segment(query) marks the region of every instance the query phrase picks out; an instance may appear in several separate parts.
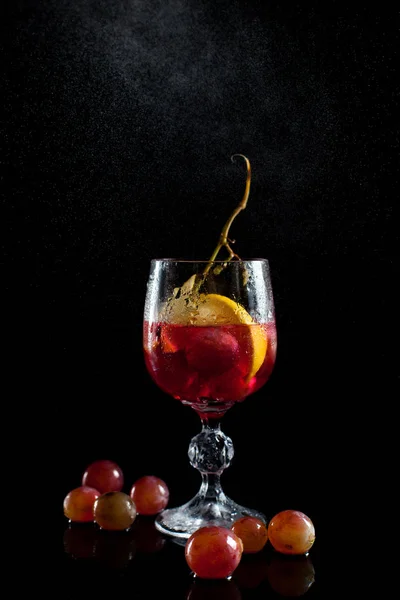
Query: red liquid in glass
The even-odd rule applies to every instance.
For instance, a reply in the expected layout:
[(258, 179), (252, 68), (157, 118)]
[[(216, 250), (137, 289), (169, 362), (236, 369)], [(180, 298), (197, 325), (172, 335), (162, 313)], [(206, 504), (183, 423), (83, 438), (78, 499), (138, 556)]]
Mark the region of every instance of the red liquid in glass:
[[(205, 415), (217, 417), (224, 413), (233, 403), (241, 401), (264, 385), (270, 376), (274, 366), (276, 353), (276, 329), (274, 321), (264, 324), (229, 324), (206, 326), (171, 324), (162, 322), (150, 324), (144, 321), (144, 349), (146, 366), (155, 383), (165, 392)], [(256, 373), (252, 376), (253, 356), (250, 331), (251, 327), (262, 327), (267, 337), (267, 350), (263, 361)]]

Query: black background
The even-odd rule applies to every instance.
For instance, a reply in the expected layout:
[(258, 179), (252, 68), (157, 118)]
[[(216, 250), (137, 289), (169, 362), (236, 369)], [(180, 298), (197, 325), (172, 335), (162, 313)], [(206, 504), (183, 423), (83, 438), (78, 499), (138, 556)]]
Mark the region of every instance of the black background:
[(18, 408), (18, 442), (39, 459), (51, 476), (52, 507), (63, 529), (62, 501), (93, 459), (115, 459), (125, 471), (127, 489), (142, 474), (157, 474), (170, 484), (172, 505), (187, 500), (198, 490), (199, 477), (189, 465), (186, 452), (191, 437), (199, 431), (199, 417), (155, 388), (144, 367), (141, 336), (143, 305), (150, 258), (159, 257), (209, 258), (225, 220), (243, 196), (245, 167), (229, 160), (233, 153), (244, 153), (251, 162), (253, 174), (249, 204), (230, 230), (240, 257), (268, 257), (272, 271), (279, 342), (276, 368), (265, 388), (225, 415), (224, 431), (232, 437), (237, 454), (223, 478), (225, 490), (238, 501), (264, 511), (268, 517), (287, 507), (305, 511), (321, 531), (325, 496), (339, 493), (341, 440), (350, 418), (361, 413), (366, 392), (372, 397), (374, 378), (387, 352), (376, 329), (388, 306), (383, 282), (392, 262), (388, 240), (397, 173), (394, 104), (396, 84), (396, 13), (382, 6), (345, 6), (338, 2), (312, 3), (172, 0), (162, 1), (51, 0), (3, 3), (2, 177), (7, 212), (4, 254), (12, 310), (5, 319), (12, 332), (9, 401)]

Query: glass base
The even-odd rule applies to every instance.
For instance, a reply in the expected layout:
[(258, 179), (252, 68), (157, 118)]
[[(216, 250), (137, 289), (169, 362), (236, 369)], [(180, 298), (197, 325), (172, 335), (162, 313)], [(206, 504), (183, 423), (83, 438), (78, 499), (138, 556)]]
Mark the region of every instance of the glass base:
[(258, 518), (267, 524), (265, 516), (258, 511), (241, 506), (223, 494), (217, 499), (204, 498), (198, 494), (184, 505), (174, 508), (165, 510), (156, 517), (155, 522), (155, 527), (161, 532), (166, 535), (171, 536), (179, 543), (185, 543), (192, 533), (201, 527), (215, 525), (229, 527), (238, 519), (244, 516), (252, 516)]

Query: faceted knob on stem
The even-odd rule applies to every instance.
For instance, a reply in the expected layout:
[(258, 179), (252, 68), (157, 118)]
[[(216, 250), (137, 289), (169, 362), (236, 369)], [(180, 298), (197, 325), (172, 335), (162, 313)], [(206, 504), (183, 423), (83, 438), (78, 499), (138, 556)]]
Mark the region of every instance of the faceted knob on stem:
[(215, 419), (208, 419), (202, 418), (202, 431), (192, 439), (189, 445), (188, 453), (190, 464), (200, 472), (202, 482), (198, 493), (188, 502), (182, 506), (176, 508), (166, 509), (156, 517), (155, 523), (158, 530), (186, 541), (193, 532), (204, 526), (217, 525), (228, 528), (241, 517), (252, 515), (266, 523), (265, 516), (258, 512), (239, 505), (226, 496), (221, 486), (221, 473), (229, 466), (234, 454), (232, 440), (221, 431), (219, 422)]
[(220, 474), (229, 466), (234, 454), (233, 444), (231, 439), (222, 432), (219, 426), (211, 428), (208, 424), (203, 423), (202, 431), (194, 437), (192, 439), (189, 446), (188, 454), (191, 465), (202, 473), (207, 473)]

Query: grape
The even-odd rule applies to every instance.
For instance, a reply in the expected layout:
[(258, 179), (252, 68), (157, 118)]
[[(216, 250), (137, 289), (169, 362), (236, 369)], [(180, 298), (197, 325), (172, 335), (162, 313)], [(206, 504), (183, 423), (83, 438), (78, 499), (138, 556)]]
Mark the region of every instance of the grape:
[(268, 536), (267, 528), (263, 521), (255, 517), (248, 516), (244, 516), (233, 523), (231, 527), (232, 531), (239, 537), (240, 537), (243, 543), (243, 553), (255, 553), (261, 551), (267, 542)]
[(134, 502), (138, 513), (142, 515), (155, 515), (159, 513), (167, 506), (169, 499), (169, 490), (165, 482), (161, 479), (155, 476), (144, 476), (135, 481), (130, 491), (130, 495)]
[(118, 490), (113, 492), (108, 492), (102, 495), (95, 501), (93, 509), (94, 519), (97, 524), (103, 529), (108, 530), (121, 531), (130, 527), (136, 518), (137, 512), (135, 504), (129, 495)]
[(238, 566), (242, 556), (243, 548), (243, 544), (240, 538), (230, 529), (220, 526), (205, 526), (195, 531), (188, 539), (185, 546), (185, 558), (188, 565), (195, 575), (204, 579), (224, 579), (231, 576), (233, 572)]
[(295, 555), (306, 554), (312, 546), (315, 540), (315, 528), (310, 518), (300, 511), (292, 510), (284, 510), (275, 515), (268, 525), (268, 537), (274, 549), (282, 554)]
[(85, 471), (82, 478), (82, 485), (87, 485), (93, 487), (98, 490), (101, 494), (112, 491), (121, 491), (124, 483), (124, 477), (121, 468), (114, 462), (110, 460), (97, 460), (89, 465)]
[(64, 515), (73, 522), (93, 522), (93, 507), (95, 502), (100, 495), (98, 490), (88, 486), (80, 486), (70, 491), (66, 496), (63, 503)]
[(285, 597), (299, 597), (306, 593), (314, 582), (315, 578), (315, 571), (312, 563), (308, 557), (302, 556), (277, 556), (270, 561), (267, 572), (269, 583), (273, 590)]
[(190, 342), (185, 347), (186, 358), (189, 365), (197, 371), (210, 376), (223, 373), (232, 368), (239, 358), (239, 346), (238, 342), (234, 336), (220, 328), (208, 329), (198, 328)]

